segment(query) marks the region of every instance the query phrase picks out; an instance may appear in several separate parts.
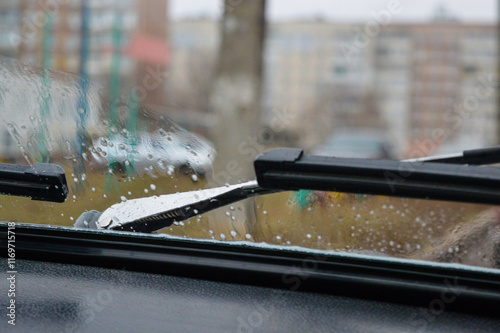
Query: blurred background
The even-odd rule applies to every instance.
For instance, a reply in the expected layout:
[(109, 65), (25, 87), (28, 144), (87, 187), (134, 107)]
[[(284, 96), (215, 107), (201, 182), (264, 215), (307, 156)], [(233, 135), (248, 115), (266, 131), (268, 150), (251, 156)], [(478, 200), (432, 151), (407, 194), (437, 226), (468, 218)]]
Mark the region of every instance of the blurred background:
[[(105, 208), (114, 202), (142, 196), (231, 184), (254, 178), (252, 161), (259, 152), (275, 147), (300, 147), (311, 153), (337, 156), (400, 159), (456, 152), (499, 144), (498, 71), (498, 0), (426, 0), (418, 1), (376, 0), (327, 1), (307, 0), (5, 0), (0, 2), (1, 110), (0, 157), (3, 162), (29, 163), (54, 161), (67, 166), (72, 199), (65, 207), (32, 208), (28, 222), (48, 210), (46, 223), (71, 225), (81, 211)], [(330, 239), (327, 235), (337, 202), (342, 202), (347, 217), (359, 198), (315, 194), (312, 204), (298, 194), (273, 195), (269, 201), (252, 201), (212, 215), (213, 220), (227, 219), (227, 227), (213, 222), (188, 228), (170, 228), (164, 232), (191, 237), (261, 241), (289, 245), (305, 245), (324, 249), (381, 248), (390, 237), (406, 239), (391, 247), (393, 254), (416, 249), (426, 234), (436, 239), (455, 223), (443, 217), (456, 211), (450, 203), (420, 204), (409, 210), (407, 201), (390, 202), (379, 198), (376, 207), (393, 207), (399, 219), (423, 221), (401, 237), (403, 229), (380, 234), (380, 243), (368, 228), (366, 241), (346, 241), (363, 223), (352, 221)], [(428, 231), (424, 220), (445, 221), (441, 227)], [(378, 216), (380, 223), (396, 218), (385, 211)], [(314, 204), (319, 205), (311, 222), (305, 215)], [(360, 209), (373, 216), (373, 202)], [(15, 213), (3, 211), (2, 219), (16, 219)], [(14, 84), (16, 76), (29, 80)], [(313, 224), (296, 225), (301, 219)], [(468, 214), (461, 214), (460, 221), (466, 221)], [(290, 206), (301, 208), (291, 214)], [(9, 201), (6, 207), (23, 201)], [(9, 93), (18, 100), (9, 102)], [(422, 237), (410, 240), (418, 232)]]
[[(218, 1), (144, 0), (4, 0), (0, 5), (0, 54), (28, 63), (77, 74), (100, 83), (104, 96), (136, 93), (141, 104), (169, 117), (189, 131), (200, 134), (222, 148), (227, 141), (242, 142), (249, 136), (256, 136), (258, 141), (238, 150), (259, 150), (268, 145), (295, 146), (318, 151), (337, 151), (336, 133), (354, 130), (382, 141), (359, 155), (401, 158), (493, 145), (498, 142), (497, 92), (495, 86), (497, 75), (497, 0), (482, 0), (477, 2), (428, 0), (417, 3), (371, 0), (346, 3), (338, 1), (255, 1), (235, 0)], [(223, 122), (227, 133), (219, 139), (221, 118), (237, 112), (244, 115), (239, 120)], [(229, 131), (229, 127), (250, 127), (251, 131)], [(3, 140), (0, 149), (8, 150), (9, 140)], [(233, 92), (223, 85), (228, 79)], [(227, 140), (232, 132), (238, 141)], [(216, 149), (222, 154), (228, 149)]]

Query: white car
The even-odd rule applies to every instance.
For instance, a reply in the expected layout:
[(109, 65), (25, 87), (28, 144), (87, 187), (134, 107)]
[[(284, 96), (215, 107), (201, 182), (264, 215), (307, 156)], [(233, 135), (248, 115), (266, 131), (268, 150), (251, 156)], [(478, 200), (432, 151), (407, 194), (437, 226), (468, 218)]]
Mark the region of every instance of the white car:
[(98, 164), (111, 166), (125, 169), (128, 165), (133, 166), (139, 175), (156, 172), (165, 173), (173, 172), (174, 169), (191, 168), (195, 174), (203, 175), (212, 169), (212, 165), (215, 154), (215, 151), (210, 144), (198, 138), (191, 135), (187, 136), (181, 134), (167, 133), (160, 131), (153, 133), (142, 132), (134, 136), (130, 136), (126, 137), (121, 134), (115, 134), (109, 137), (101, 137), (93, 142), (93, 146), (92, 153)]

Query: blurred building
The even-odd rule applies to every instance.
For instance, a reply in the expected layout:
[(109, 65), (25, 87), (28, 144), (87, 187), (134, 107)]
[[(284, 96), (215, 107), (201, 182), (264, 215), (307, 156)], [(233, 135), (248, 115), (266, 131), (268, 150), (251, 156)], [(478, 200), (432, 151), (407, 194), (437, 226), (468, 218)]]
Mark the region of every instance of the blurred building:
[[(269, 25), (265, 56), (264, 109), (264, 122), (276, 121), (284, 123), (273, 125), (279, 127), (286, 126), (286, 137), (297, 138), (301, 141), (295, 143), (307, 148), (312, 147), (328, 136), (331, 131), (340, 127), (380, 127), (382, 123), (375, 104), (373, 87), (375, 74), (373, 48), (371, 43), (362, 48), (352, 50), (346, 49), (342, 46), (352, 43), (356, 36), (355, 25), (347, 24), (333, 24), (319, 20), (315, 21), (274, 23)], [(286, 110), (287, 115), (285, 119), (276, 119), (276, 110)]]
[(164, 102), (166, 79), (166, 71), (169, 58), (167, 0), (73, 0), (63, 1), (41, 0), (37, 1), (25, 0), (7, 0), (0, 2), (0, 25), (2, 32), (0, 39), (0, 55), (14, 57), (23, 62), (85, 76), (107, 88), (127, 92), (134, 88), (142, 105), (158, 105)]
[[(105, 103), (110, 102), (109, 108), (102, 108), (109, 116), (109, 121), (118, 121), (118, 110), (117, 101), (123, 96), (125, 102), (132, 103), (129, 96), (131, 91), (137, 93), (140, 105), (154, 105), (164, 103), (163, 98), (165, 94), (166, 70), (168, 63), (167, 0), (71, 0), (63, 1), (41, 0), (6, 0), (0, 2), (0, 55), (14, 58), (24, 63), (75, 74), (82, 78), (89, 78), (94, 83), (91, 89), (86, 80), (80, 80), (80, 93), (86, 96), (91, 94), (90, 90), (99, 87), (99, 96)], [(89, 103), (81, 100), (78, 105), (72, 105), (75, 109), (98, 113), (99, 108), (85, 106)], [(43, 104), (50, 109), (55, 104), (48, 100)], [(0, 132), (0, 137), (8, 135), (3, 128)], [(43, 82), (47, 89), (51, 89), (51, 83)], [(49, 114), (51, 110), (46, 110), (43, 114)], [(38, 106), (31, 106), (35, 111)]]
[[(135, 0), (112, 0), (108, 1), (78, 0), (59, 2), (43, 0), (38, 1), (20, 0), (14, 1), (10, 0), (7, 17), (12, 17), (12, 30), (5, 34), (9, 40), (9, 51), (2, 50), (2, 54), (13, 55), (23, 62), (49, 67), (67, 72), (78, 73), (81, 69), (81, 57), (85, 53), (87, 74), (94, 79), (106, 79), (113, 67), (113, 48), (120, 47), (127, 45), (134, 31), (137, 19), (136, 14)], [(123, 56), (119, 60), (119, 69), (121, 74), (126, 75), (133, 72), (133, 62), (129, 57)], [(3, 1), (1, 7), (5, 6)]]
[(405, 152), (412, 153), (416, 150), (429, 154), (440, 150), (442, 145), (455, 142), (457, 150), (492, 145), (497, 142), (496, 99), (496, 89), (494, 85), (497, 70), (496, 57), (497, 53), (496, 44), (497, 27), (492, 25), (463, 25), (456, 22), (438, 22), (429, 24), (401, 25), (390, 25), (382, 31), (376, 42), (375, 53), (377, 77), (375, 83), (377, 100), (392, 128), (396, 138), (406, 143)]
[(496, 25), (465, 25), (449, 19), (443, 20), (439, 19), (428, 24), (403, 24), (386, 26), (371, 38), (364, 33), (365, 25), (335, 24), (323, 21), (271, 23), (266, 52), (266, 80), (264, 86), (264, 104), (268, 120), (273, 118), (275, 108), (287, 108), (290, 118), (296, 121), (289, 126), (291, 131), (299, 131), (300, 145), (313, 145), (325, 138), (325, 130), (333, 130), (339, 127), (364, 127), (386, 128), (399, 154), (403, 156), (415, 152), (430, 154), (440, 150), (441, 145), (456, 142), (457, 150), (466, 143), (472, 146), (486, 146), (495, 144), (497, 139), (496, 104), (496, 90), (493, 83), (496, 79)]

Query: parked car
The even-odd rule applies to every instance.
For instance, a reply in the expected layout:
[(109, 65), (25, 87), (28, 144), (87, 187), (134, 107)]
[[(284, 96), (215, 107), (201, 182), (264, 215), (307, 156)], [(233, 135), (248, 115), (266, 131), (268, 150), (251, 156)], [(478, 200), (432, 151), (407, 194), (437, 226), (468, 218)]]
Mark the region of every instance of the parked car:
[(171, 172), (175, 169), (190, 168), (195, 173), (202, 176), (212, 169), (212, 163), (215, 155), (215, 151), (209, 143), (200, 139), (195, 140), (193, 136), (187, 139), (173, 133), (166, 134), (141, 132), (136, 137), (125, 137), (120, 134), (110, 137), (101, 137), (93, 142), (92, 154), (96, 162), (103, 166), (113, 166), (124, 170), (127, 165), (133, 166), (139, 173), (146, 173), (155, 171), (163, 173)]

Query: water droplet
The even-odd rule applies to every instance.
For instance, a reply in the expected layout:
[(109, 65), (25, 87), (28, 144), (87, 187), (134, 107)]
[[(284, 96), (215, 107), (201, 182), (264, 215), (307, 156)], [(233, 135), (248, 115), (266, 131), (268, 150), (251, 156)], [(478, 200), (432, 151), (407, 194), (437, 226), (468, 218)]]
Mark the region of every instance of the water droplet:
[(121, 196), (120, 198), (122, 202), (123, 200), (123, 202), (127, 201), (127, 198), (125, 196)]
[(152, 191), (156, 190), (156, 186), (153, 184), (150, 185), (151, 190), (154, 190)]
[(198, 176), (194, 174), (191, 176), (191, 178), (195, 183), (198, 179)]
[(311, 234), (307, 234), (306, 237), (310, 239), (312, 237)]
[(230, 233), (232, 237), (236, 237), (237, 235), (237, 233), (233, 230), (231, 231), (230, 232)]
[(230, 216), (230, 212), (226, 211), (225, 214), (226, 216)]
[(246, 234), (245, 237), (247, 239), (251, 239), (252, 235), (251, 237), (251, 234)]
[(144, 191), (147, 195), (148, 191), (149, 193), (148, 189), (144, 189)]
[(225, 240), (226, 236), (222, 233), (221, 232), (220, 237), (222, 240)]

